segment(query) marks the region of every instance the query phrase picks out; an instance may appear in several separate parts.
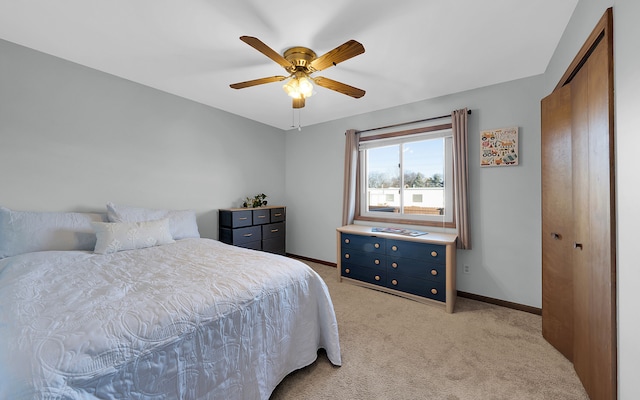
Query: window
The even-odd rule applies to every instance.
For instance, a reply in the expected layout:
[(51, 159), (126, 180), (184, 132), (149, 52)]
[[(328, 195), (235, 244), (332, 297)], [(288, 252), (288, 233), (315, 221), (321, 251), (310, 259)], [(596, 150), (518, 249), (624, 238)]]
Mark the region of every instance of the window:
[(452, 134), (451, 129), (407, 134), (395, 133), (360, 138), (359, 149), (360, 174), (360, 214), (356, 219), (386, 222), (401, 222), (424, 225), (453, 227), (453, 163)]

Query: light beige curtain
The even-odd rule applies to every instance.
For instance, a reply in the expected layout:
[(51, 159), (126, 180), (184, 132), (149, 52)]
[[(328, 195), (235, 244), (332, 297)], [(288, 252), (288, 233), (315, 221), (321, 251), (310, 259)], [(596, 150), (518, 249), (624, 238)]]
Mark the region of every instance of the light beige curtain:
[(452, 124), (454, 155), (454, 194), (456, 227), (458, 237), (457, 244), (457, 248), (462, 249), (471, 249), (471, 243), (469, 223), (468, 172), (468, 148), (467, 141), (468, 131), (467, 126), (468, 112), (467, 107), (463, 109), (453, 111), (451, 115), (452, 120)]
[(352, 224), (359, 206), (358, 198), (359, 186), (357, 183), (358, 178), (358, 145), (360, 133), (352, 129), (346, 131), (344, 174), (343, 207), (342, 225)]

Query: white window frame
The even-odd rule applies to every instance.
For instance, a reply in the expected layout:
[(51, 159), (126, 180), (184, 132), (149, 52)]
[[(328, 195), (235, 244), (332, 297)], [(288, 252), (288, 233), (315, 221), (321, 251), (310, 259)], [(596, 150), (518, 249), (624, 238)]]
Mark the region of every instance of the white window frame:
[[(374, 221), (432, 226), (454, 227), (454, 207), (453, 138), (451, 128), (446, 129), (365, 141), (359, 142), (360, 198), (360, 214), (356, 216), (356, 220)], [(378, 147), (397, 145), (437, 138), (444, 138), (445, 147), (444, 152), (444, 207), (445, 213), (441, 215), (426, 215), (395, 213), (368, 212), (367, 201), (367, 179), (368, 175), (367, 164), (367, 154), (366, 150)], [(400, 152), (400, 174), (401, 182), (404, 182), (404, 164), (401, 150)], [(404, 196), (400, 187), (400, 208), (402, 211), (404, 204)]]

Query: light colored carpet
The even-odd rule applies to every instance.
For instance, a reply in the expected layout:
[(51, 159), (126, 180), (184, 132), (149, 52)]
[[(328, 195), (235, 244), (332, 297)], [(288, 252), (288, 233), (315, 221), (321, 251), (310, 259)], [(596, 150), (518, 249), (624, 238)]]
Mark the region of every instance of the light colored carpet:
[(416, 399), (451, 400), (484, 399), (533, 400), (550, 399), (567, 400), (588, 398), (574, 371), (572, 364), (541, 337), (541, 316), (463, 298), (457, 298), (455, 313), (449, 315), (442, 309), (373, 290), (338, 282), (336, 268), (310, 262), (306, 262), (323, 277), (329, 288), (338, 320), (342, 360), (342, 367), (334, 367), (321, 350), (315, 363), (286, 377), (272, 394), (271, 399)]

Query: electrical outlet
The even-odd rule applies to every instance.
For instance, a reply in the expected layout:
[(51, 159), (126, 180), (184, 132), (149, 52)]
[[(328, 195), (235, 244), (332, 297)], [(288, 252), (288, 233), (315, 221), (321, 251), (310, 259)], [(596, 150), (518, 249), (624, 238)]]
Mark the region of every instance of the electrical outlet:
[(468, 274), (472, 273), (470, 271), (470, 266), (468, 265), (464, 265), (463, 268), (463, 273)]

